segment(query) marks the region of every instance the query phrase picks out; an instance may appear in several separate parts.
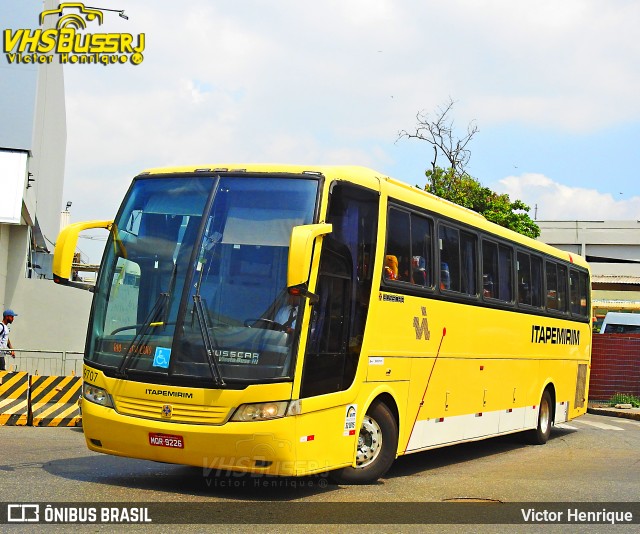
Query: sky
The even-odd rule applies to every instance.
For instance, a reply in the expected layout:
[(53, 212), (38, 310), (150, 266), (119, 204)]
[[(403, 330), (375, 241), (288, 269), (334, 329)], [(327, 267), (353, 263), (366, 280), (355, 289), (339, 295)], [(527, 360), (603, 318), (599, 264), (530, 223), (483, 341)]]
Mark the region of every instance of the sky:
[(472, 153), (467, 171), (484, 185), (528, 204), (536, 220), (571, 220), (640, 219), (640, 193), (638, 183), (640, 123), (640, 43), (637, 37), (640, 3), (635, 0), (329, 0), (244, 0), (240, 1), (92, 0), (92, 6), (125, 10), (128, 20), (107, 12), (100, 31), (145, 34), (144, 59), (140, 65), (66, 65), (67, 153), (63, 204), (72, 200), (72, 221), (112, 218), (133, 177), (144, 168), (169, 165), (261, 162), (364, 165), (414, 185), (424, 186), (433, 151), (425, 141), (398, 139), (398, 132), (415, 128), (418, 111), (433, 115), (451, 99), (455, 133), (462, 137), (471, 122), (479, 128), (468, 147)]

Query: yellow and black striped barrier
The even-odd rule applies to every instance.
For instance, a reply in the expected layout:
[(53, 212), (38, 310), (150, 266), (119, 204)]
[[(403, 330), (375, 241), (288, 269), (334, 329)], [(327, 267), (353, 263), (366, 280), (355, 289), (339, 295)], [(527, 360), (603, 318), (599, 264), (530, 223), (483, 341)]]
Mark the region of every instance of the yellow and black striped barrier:
[(14, 372), (0, 371), (0, 426), (25, 426), (28, 424), (29, 407), (29, 375), (25, 372)]
[(30, 423), (34, 426), (62, 426), (69, 427), (81, 425), (81, 418), (78, 404), (78, 400), (81, 393), (82, 378), (74, 376), (30, 376), (30, 383), (31, 392), (30, 397), (31, 418)]

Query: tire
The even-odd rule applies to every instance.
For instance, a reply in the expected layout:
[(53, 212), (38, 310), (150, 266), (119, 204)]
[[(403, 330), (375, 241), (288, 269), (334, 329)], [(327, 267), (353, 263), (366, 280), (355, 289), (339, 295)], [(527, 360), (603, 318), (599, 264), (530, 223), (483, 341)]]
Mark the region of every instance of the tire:
[(545, 390), (540, 401), (540, 407), (538, 419), (537, 428), (526, 432), (525, 436), (528, 443), (536, 445), (543, 445), (548, 441), (551, 431), (553, 413), (551, 396), (548, 390)]
[(339, 484), (367, 484), (374, 483), (388, 471), (396, 457), (398, 442), (398, 426), (395, 418), (390, 409), (383, 402), (375, 401), (370, 407), (365, 416), (361, 425), (356, 453), (356, 467), (347, 467), (331, 472), (331, 478)]

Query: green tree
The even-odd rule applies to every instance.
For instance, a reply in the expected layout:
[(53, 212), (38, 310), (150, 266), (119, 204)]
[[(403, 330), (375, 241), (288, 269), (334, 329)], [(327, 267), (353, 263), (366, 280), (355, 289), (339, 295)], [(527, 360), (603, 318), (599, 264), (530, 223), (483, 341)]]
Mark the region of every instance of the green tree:
[[(398, 138), (418, 139), (431, 144), (434, 151), (434, 158), (431, 164), (431, 169), (426, 171), (427, 183), (423, 189), (435, 195), (480, 213), (488, 220), (534, 239), (540, 235), (540, 229), (528, 214), (530, 208), (520, 200), (511, 201), (507, 194), (499, 194), (482, 185), (479, 181), (469, 175), (465, 170), (471, 155), (468, 145), (475, 134), (479, 131), (477, 125), (473, 122), (468, 125), (466, 134), (460, 138), (455, 135), (453, 122), (449, 115), (454, 105), (454, 101), (450, 99), (444, 106), (439, 107), (433, 119), (425, 112), (419, 112), (416, 116), (417, 123), (414, 132), (400, 131)], [(437, 163), (439, 156), (443, 156), (448, 162), (448, 168), (441, 168)]]
[(487, 220), (532, 238), (537, 238), (540, 234), (540, 229), (534, 221), (528, 215), (530, 208), (520, 200), (511, 201), (509, 194), (499, 194), (487, 187), (482, 186), (480, 182), (466, 173), (456, 174), (453, 168), (445, 169), (437, 167), (426, 171), (427, 185), (423, 188), (430, 193), (482, 214)]

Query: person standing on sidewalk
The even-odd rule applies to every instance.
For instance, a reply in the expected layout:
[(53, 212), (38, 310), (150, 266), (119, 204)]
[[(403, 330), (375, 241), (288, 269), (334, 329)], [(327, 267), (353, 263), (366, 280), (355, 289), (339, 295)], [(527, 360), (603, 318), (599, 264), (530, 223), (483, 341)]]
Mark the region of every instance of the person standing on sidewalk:
[[(8, 309), (3, 312), (3, 318), (1, 323), (0, 321), (0, 371), (6, 370), (5, 363), (5, 353), (9, 353), (15, 360), (15, 353), (12, 349), (13, 348), (9, 339), (10, 328), (9, 325), (13, 324), (14, 317), (18, 315), (12, 309)], [(4, 349), (9, 349), (11, 350), (2, 350)]]

